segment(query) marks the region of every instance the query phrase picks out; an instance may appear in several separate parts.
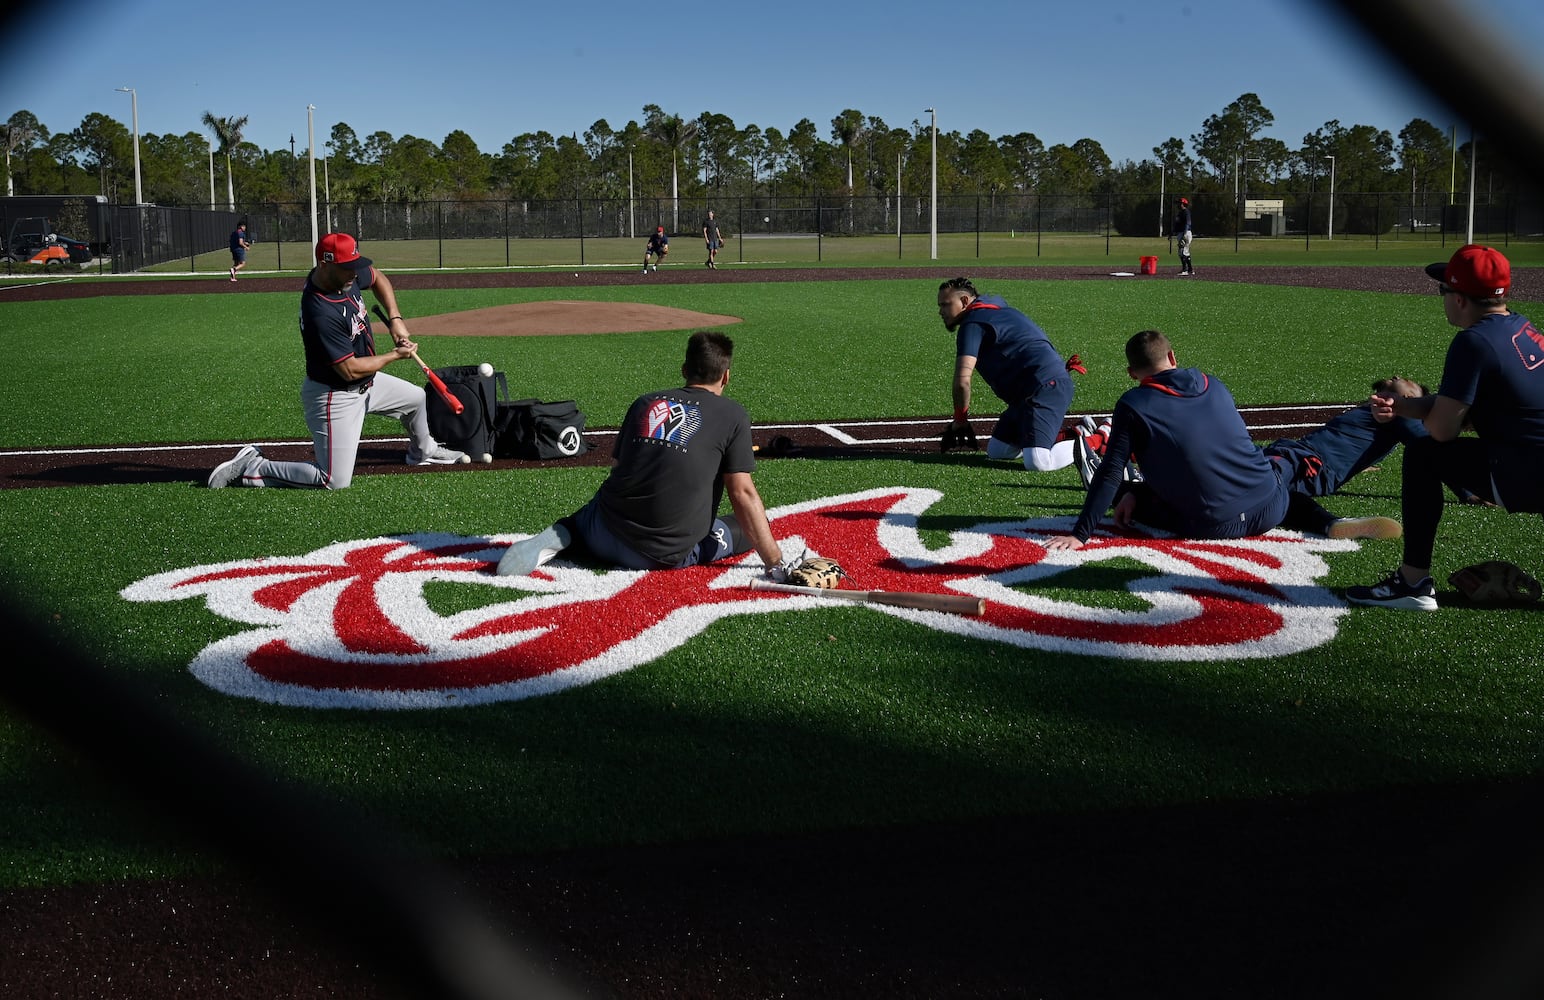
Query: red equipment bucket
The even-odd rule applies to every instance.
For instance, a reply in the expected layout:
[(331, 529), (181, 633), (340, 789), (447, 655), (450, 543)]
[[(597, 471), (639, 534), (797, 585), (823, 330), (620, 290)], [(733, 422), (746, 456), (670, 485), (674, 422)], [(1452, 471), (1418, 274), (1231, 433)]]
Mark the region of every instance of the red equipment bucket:
[(1140, 256), (1140, 273), (1146, 275), (1155, 275), (1157, 271), (1158, 258), (1155, 256)]

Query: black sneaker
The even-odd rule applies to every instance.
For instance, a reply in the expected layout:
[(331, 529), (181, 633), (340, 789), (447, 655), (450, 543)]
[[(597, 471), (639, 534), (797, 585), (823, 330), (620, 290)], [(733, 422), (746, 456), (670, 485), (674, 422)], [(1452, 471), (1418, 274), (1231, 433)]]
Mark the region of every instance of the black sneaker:
[(1429, 575), (1414, 585), (1406, 583), (1399, 570), (1395, 569), (1387, 578), (1372, 586), (1357, 586), (1348, 588), (1345, 593), (1346, 600), (1351, 604), (1409, 610), (1434, 611), (1438, 609), (1433, 580)]
[(1083, 426), (1075, 426), (1072, 442), (1074, 463), (1085, 490), (1089, 488), (1100, 463), (1102, 456), (1094, 449), (1090, 447), (1087, 440), (1088, 432)]

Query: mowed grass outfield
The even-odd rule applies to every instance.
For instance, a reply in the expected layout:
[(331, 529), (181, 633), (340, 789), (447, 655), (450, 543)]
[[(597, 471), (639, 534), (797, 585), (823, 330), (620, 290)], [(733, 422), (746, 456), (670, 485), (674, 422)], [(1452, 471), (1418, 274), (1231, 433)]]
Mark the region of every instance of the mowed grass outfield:
[[(1472, 610), (1450, 600), (1436, 615), (1352, 610), (1328, 644), (1282, 659), (1163, 662), (1035, 653), (846, 606), (726, 619), (653, 662), (559, 695), (480, 707), (401, 712), (292, 709), (216, 693), (188, 673), (197, 652), (239, 627), (194, 601), (134, 605), (117, 595), (133, 581), (181, 567), (307, 553), (335, 542), (422, 531), (479, 535), (534, 531), (585, 501), (605, 474), (600, 467), (362, 476), (344, 493), (204, 489), (187, 482), (0, 491), (0, 582), (13, 603), (172, 711), (270, 773), (314, 787), (448, 857), (471, 858), (529, 851), (1283, 796), (1537, 774), (1542, 763), (1544, 610)], [(205, 294), (0, 303), (11, 404), (0, 409), (0, 448), (301, 439), (296, 293), (239, 292), (222, 285)], [(1182, 362), (1216, 373), (1244, 405), (1358, 400), (1373, 377), (1395, 372), (1435, 383), (1450, 336), (1436, 297), (1189, 282), (1002, 280), (984, 284), (1039, 320), (1062, 351), (1086, 359), (1074, 410), (1108, 412), (1127, 384), (1120, 346), (1137, 329), (1170, 332)], [(731, 391), (760, 423), (945, 414), (953, 344), (936, 319), (932, 279), (403, 292), (409, 317), (537, 299), (624, 299), (741, 317)], [(14, 716), (0, 716), (0, 880), (10, 886), (161, 876), (205, 869), (213, 862), (143, 823), (103, 791), (74, 755)], [(942, 494), (920, 525), (937, 544), (962, 524), (1074, 514), (1082, 496), (1074, 470), (1038, 476), (980, 460), (923, 455), (859, 461), (791, 459), (764, 462), (756, 480), (770, 508), (880, 487), (928, 487)], [(678, 383), (683, 332), (555, 338), (424, 338), (431, 365), (489, 362), (509, 374), (512, 394), (577, 399), (595, 427), (615, 425), (636, 393)], [(1539, 518), (1457, 507), (1448, 509), (1437, 551), (1438, 570), (1503, 556), (1544, 573), (1544, 528)], [(1328, 503), (1343, 514), (1398, 513), (1398, 456)], [(1397, 542), (1328, 554), (1330, 589), (1371, 581), (1399, 561)], [(1129, 608), (1135, 566), (1117, 560), (1086, 579), (1085, 603)], [(443, 611), (474, 599), (451, 586), (434, 596)], [(396, 435), (396, 423), (378, 419), (366, 434)], [(1517, 302), (1518, 310), (1544, 317), (1544, 303)]]

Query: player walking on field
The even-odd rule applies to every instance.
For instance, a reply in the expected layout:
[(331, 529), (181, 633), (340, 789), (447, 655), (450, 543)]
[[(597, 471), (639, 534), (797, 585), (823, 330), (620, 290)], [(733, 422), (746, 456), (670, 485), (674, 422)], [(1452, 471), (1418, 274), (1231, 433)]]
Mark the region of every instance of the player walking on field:
[(975, 436), (968, 417), (972, 399), (972, 375), (978, 372), (997, 397), (1009, 405), (995, 424), (986, 448), (989, 460), (1021, 460), (1027, 470), (1052, 471), (1073, 463), (1073, 440), (1058, 440), (1073, 396), (1072, 370), (1077, 370), (1077, 359), (1064, 362), (1039, 325), (998, 297), (980, 294), (969, 279), (961, 277), (942, 282), (937, 293), (938, 312), (946, 330), (956, 333), (956, 355), (952, 389), (954, 416), (943, 435), (944, 450), (959, 442), (975, 446)]
[(233, 264), (230, 269), (230, 281), (237, 281), (236, 273), (247, 265), (247, 252), (251, 245), (245, 222), (239, 224), (230, 236), (229, 246)]
[[(1506, 299), (1511, 283), (1510, 262), (1491, 246), (1465, 245), (1446, 262), (1428, 265), (1426, 275), (1437, 281), (1447, 323), (1460, 329), (1449, 346), (1437, 394), (1411, 398), (1377, 393), (1371, 397), (1372, 413), (1380, 422), (1408, 418), (1421, 420), (1430, 437), (1408, 443), (1402, 467), (1401, 508), (1405, 534), (1403, 563), (1384, 580), (1374, 585), (1348, 588), (1345, 599), (1355, 604), (1414, 610), (1436, 610), (1438, 606), (1430, 570), (1444, 505), (1443, 482), (1459, 487), (1510, 512), (1544, 512), (1544, 336), (1527, 317), (1509, 311)], [(1537, 596), (1538, 583), (1512, 566), (1516, 581)], [(1448, 581), (1469, 593), (1462, 576), (1472, 568), (1455, 573)], [(1467, 422), (1476, 434), (1460, 436)]]
[[(359, 253), (355, 239), (346, 233), (333, 233), (321, 238), (316, 249), (317, 264), (307, 278), (300, 305), (300, 331), (305, 357), (306, 375), (299, 394), (313, 441), (315, 463), (270, 461), (255, 445), (246, 445), (233, 458), (214, 469), (207, 482), (212, 489), (229, 486), (345, 489), (351, 484), (364, 418), (368, 413), (396, 417), (409, 435), (406, 463), (412, 465), (469, 463), (468, 455), (436, 444), (427, 427), (424, 388), (383, 371), (392, 362), (412, 358), (417, 348), (400, 314), (390, 280)], [(387, 313), (393, 349), (378, 355), (362, 293), (368, 287)]]
[(707, 252), (706, 266), (711, 269), (716, 269), (716, 256), (718, 251), (723, 245), (720, 227), (713, 210), (709, 210), (703, 224), (702, 230)]

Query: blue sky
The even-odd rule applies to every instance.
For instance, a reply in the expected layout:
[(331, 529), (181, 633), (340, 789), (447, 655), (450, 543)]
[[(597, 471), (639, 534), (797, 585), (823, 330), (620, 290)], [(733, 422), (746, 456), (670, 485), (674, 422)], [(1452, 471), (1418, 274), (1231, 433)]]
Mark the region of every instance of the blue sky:
[[(141, 133), (202, 133), (201, 113), (250, 116), (247, 138), (265, 148), (306, 147), (307, 104), (314, 104), (318, 146), (341, 120), (363, 137), (377, 130), (441, 141), (455, 128), (468, 132), (484, 152), (496, 153), (516, 134), (537, 131), (581, 134), (600, 118), (618, 129), (652, 103), (689, 119), (705, 111), (786, 132), (805, 116), (829, 139), (831, 118), (848, 107), (905, 128), (936, 106), (941, 131), (1032, 132), (1048, 145), (1094, 138), (1115, 161), (1144, 158), (1170, 135), (1188, 141), (1204, 121), (1244, 93), (1256, 93), (1276, 121), (1265, 134), (1294, 147), (1328, 120), (1398, 131), (1415, 116), (1465, 136), (1466, 124), (1441, 102), (1416, 89), (1327, 8), (1312, 0), (1116, 0), (1047, 4), (1032, 0), (986, 0), (959, 8), (929, 0), (852, 0), (844, 5), (795, 0), (771, 4), (679, 0), (645, 3), (598, 0), (575, 4), (381, 0), (359, 4), (233, 2), (190, 5), (181, 0), (80, 0), (6, 26), (0, 54), (0, 120), (29, 109), (52, 131), (68, 131), (94, 111), (131, 124), (131, 99), (115, 87), (136, 88)], [(1535, 0), (1470, 0), (1469, 7), (1491, 13), (1500, 34), (1534, 55), (1544, 50), (1544, 5)]]

